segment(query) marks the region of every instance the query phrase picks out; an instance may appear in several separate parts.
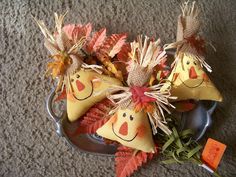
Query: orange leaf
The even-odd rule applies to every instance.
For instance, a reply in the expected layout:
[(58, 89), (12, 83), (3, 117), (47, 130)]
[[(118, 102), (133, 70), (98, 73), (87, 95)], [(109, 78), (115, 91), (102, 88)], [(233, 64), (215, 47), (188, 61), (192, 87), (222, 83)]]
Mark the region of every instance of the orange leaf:
[(129, 43), (127, 43), (123, 45), (120, 51), (117, 55), (117, 59), (120, 61), (122, 61), (127, 62), (129, 58), (129, 56), (128, 56), (131, 51), (131, 47)]
[(106, 38), (105, 42), (104, 42), (99, 51), (99, 56), (108, 56), (112, 58), (120, 51), (122, 47), (125, 43), (125, 41), (127, 37), (127, 35), (125, 34), (114, 34), (110, 36), (111, 37)]
[(92, 134), (96, 133), (97, 129), (101, 127), (103, 125), (109, 120), (108, 113), (113, 107), (113, 105), (111, 101), (107, 99), (105, 99), (88, 110), (75, 133), (76, 134), (87, 133)]
[(147, 161), (152, 159), (158, 152), (156, 146), (156, 152), (154, 153), (148, 153), (141, 151), (137, 152), (134, 156), (134, 152), (135, 150), (124, 146), (120, 146), (122, 147), (119, 147), (115, 155), (116, 171), (116, 176), (119, 177), (127, 177), (134, 173), (134, 171), (135, 171), (145, 163), (147, 163)]
[(87, 47), (86, 48), (88, 53), (96, 52), (100, 47), (103, 43), (106, 37), (106, 28), (104, 28), (100, 30), (94, 34), (92, 38), (87, 45)]

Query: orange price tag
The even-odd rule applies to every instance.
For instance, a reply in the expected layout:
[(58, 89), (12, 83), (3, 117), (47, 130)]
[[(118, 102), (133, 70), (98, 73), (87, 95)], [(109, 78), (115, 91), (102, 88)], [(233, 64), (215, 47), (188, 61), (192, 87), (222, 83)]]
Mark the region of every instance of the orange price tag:
[(218, 166), (226, 148), (226, 145), (219, 142), (210, 138), (209, 138), (204, 148), (202, 155), (202, 159), (205, 163), (207, 165), (214, 170), (216, 170)]

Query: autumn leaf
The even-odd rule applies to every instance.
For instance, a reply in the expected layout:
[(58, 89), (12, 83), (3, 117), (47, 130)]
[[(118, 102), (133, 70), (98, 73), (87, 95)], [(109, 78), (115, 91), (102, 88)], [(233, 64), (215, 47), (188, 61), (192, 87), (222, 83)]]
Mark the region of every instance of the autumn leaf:
[(96, 53), (96, 55), (98, 59), (106, 68), (108, 72), (113, 73), (115, 77), (122, 81), (123, 81), (123, 79), (122, 72), (118, 70), (117, 69), (112, 61), (112, 58), (120, 51), (122, 47), (125, 43), (125, 38), (126, 40), (127, 36), (126, 34), (114, 34), (109, 37), (106, 38), (103, 44), (100, 48)]
[(162, 72), (161, 70), (160, 78), (163, 79), (167, 77), (170, 73), (170, 71), (168, 70), (163, 70)]
[(75, 24), (68, 24), (66, 25), (61, 29), (66, 33), (66, 34), (69, 39), (72, 40), (72, 34), (76, 26)]
[(85, 25), (78, 24), (78, 25), (73, 24), (69, 24), (63, 27), (63, 31), (65, 32), (67, 36), (70, 40), (74, 41), (74, 43), (78, 42), (82, 37), (86, 37), (87, 40), (92, 30), (92, 25), (89, 23)]
[(138, 151), (135, 155), (135, 150), (127, 147), (126, 146), (122, 146), (118, 148), (116, 153), (115, 156), (116, 172), (116, 176), (119, 177), (127, 177), (134, 173), (134, 171), (135, 171), (144, 164), (146, 163), (154, 157), (154, 156), (158, 154), (157, 147), (156, 148), (156, 152), (154, 153), (147, 153), (142, 151)]
[(106, 99), (104, 100), (90, 108), (84, 116), (82, 121), (81, 121), (79, 126), (75, 133), (76, 134), (86, 134), (84, 133), (92, 134), (96, 133), (97, 129), (99, 128), (106, 123), (109, 119), (108, 113), (113, 107), (114, 106), (110, 100)]
[(106, 38), (106, 39), (101, 47), (99, 51), (99, 56), (108, 56), (112, 58), (120, 51), (122, 47), (125, 43), (125, 41), (127, 37), (127, 35), (125, 34), (112, 34), (110, 37)]
[(131, 52), (131, 47), (129, 43), (125, 43), (121, 48), (121, 49), (117, 55), (117, 59), (120, 61), (127, 62), (129, 58), (128, 54)]
[(57, 102), (63, 100), (67, 98), (66, 89), (65, 87), (62, 92), (56, 97), (54, 101)]
[(75, 42), (80, 40), (81, 38), (85, 36), (87, 40), (92, 30), (92, 26), (89, 22), (88, 24), (81, 26), (83, 25), (77, 25), (73, 31), (72, 34), (72, 38)]
[(100, 47), (103, 43), (106, 37), (106, 28), (104, 28), (100, 30), (94, 34), (92, 38), (88, 43), (86, 47), (87, 52), (90, 53), (96, 52)]
[(196, 105), (193, 101), (189, 100), (185, 100), (187, 101), (179, 101), (172, 104), (174, 105), (176, 110), (179, 112), (186, 112), (191, 110), (195, 108), (196, 106)]
[(87, 24), (82, 28), (85, 32), (86, 39), (89, 37), (92, 30), (92, 25), (93, 24), (89, 23)]

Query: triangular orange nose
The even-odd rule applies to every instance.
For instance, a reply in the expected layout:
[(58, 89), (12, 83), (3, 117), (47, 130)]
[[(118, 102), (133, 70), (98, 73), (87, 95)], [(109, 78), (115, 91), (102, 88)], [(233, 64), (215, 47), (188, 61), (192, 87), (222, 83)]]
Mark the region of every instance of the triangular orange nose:
[(119, 130), (119, 133), (124, 136), (126, 136), (128, 133), (128, 126), (127, 122), (124, 122), (121, 126)]
[(189, 78), (194, 79), (198, 78), (197, 77), (197, 74), (193, 66), (192, 66), (189, 71)]

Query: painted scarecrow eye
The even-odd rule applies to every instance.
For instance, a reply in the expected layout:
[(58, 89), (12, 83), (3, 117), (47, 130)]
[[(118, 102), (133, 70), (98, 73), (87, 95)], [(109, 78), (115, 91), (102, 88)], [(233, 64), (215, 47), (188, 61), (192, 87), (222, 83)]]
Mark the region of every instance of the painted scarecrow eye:
[(197, 64), (194, 60), (194, 65), (198, 65)]
[(131, 114), (130, 117), (131, 122), (134, 118)]
[(80, 74), (79, 76), (77, 73), (76, 78), (80, 78)]
[(123, 113), (123, 117), (126, 117), (126, 113)]
[(74, 82), (74, 79), (69, 80), (72, 82)]
[(187, 61), (186, 64), (189, 65), (190, 63), (190, 61)]

